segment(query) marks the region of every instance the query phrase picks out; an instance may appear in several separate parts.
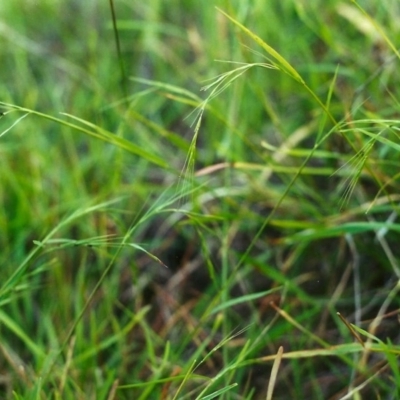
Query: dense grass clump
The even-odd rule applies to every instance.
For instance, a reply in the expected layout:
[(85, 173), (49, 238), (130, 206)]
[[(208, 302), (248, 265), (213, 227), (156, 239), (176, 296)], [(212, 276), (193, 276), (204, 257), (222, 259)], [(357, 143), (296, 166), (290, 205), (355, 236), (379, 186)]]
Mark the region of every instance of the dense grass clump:
[(0, 191), (0, 258), (2, 278), (0, 285), (0, 398), (9, 399), (382, 399), (400, 399), (399, 340), (400, 242), (398, 169), (400, 129), (399, 25), (400, 7), (393, 1), (286, 0), (256, 1), (219, 0), (196, 2), (150, 0), (144, 3), (122, 1), (13, 1), (0, 3), (0, 44), (2, 88), (0, 102), (0, 152), (2, 169)]

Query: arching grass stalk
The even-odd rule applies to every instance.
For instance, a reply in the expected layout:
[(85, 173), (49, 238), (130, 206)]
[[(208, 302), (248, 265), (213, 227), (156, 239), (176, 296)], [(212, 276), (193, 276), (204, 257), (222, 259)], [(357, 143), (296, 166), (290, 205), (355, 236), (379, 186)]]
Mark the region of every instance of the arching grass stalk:
[(38, 111), (3, 102), (0, 102), (0, 105), (9, 109), (25, 113), (24, 117), (30, 114), (43, 118), (80, 132), (95, 138), (114, 145), (129, 152), (147, 160), (148, 161), (161, 167), (169, 170), (169, 164), (159, 156), (152, 154), (135, 144), (104, 129), (92, 123), (67, 113), (60, 113), (63, 115), (80, 123), (82, 126), (68, 122), (59, 118)]

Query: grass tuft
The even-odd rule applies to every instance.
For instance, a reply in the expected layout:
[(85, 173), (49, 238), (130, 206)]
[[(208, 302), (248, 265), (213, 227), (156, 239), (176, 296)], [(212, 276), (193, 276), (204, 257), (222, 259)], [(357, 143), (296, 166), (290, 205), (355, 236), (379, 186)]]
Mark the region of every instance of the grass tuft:
[(0, 4), (0, 54), (2, 61), (2, 87), (0, 103), (0, 232), (2, 279), (0, 285), (0, 399), (95, 399), (184, 400), (400, 398), (399, 276), (399, 98), (398, 5), (392, 1), (258, 1), (164, 2), (153, 0), (140, 4), (112, 0), (108, 3), (17, 0)]

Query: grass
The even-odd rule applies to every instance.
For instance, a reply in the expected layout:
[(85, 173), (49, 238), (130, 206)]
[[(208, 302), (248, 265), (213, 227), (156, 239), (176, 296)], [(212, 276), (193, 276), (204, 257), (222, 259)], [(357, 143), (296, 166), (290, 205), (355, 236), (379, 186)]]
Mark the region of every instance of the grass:
[(2, 278), (0, 285), (0, 397), (8, 399), (325, 399), (400, 399), (399, 340), (399, 205), (398, 168), (399, 136), (398, 20), (399, 8), (394, 1), (249, 1), (215, 0), (205, 3), (151, 0), (138, 6), (126, 1), (90, 2), (41, 1), (37, 3), (17, 1), (1, 3), (0, 40), (2, 75), (0, 130), (1, 181), (0, 192), (0, 235)]

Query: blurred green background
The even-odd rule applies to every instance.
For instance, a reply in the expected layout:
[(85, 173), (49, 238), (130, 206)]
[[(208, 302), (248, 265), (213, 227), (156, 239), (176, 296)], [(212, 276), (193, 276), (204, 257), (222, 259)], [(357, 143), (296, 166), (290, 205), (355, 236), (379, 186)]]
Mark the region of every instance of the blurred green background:
[[(0, 397), (20, 399), (262, 399), (275, 385), (275, 398), (339, 399), (349, 393), (356, 398), (399, 398), (398, 339), (398, 188), (398, 46), (400, 5), (391, 0), (354, 2), (334, 0), (172, 1), (13, 1), (0, 3), (1, 112), (0, 123), (0, 260), (2, 279), (0, 290)], [(355, 334), (337, 317), (339, 310), (349, 322), (386, 342), (372, 352), (355, 342)], [(272, 47), (304, 80), (304, 85), (285, 72), (281, 61), (221, 13), (221, 9)], [(286, 354), (275, 384), (271, 376), (272, 358), (282, 345)], [(110, 4), (114, 6), (117, 28), (115, 32)], [(201, 107), (205, 110), (200, 125), (196, 125)], [(328, 348), (335, 357), (325, 356)]]

